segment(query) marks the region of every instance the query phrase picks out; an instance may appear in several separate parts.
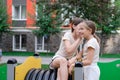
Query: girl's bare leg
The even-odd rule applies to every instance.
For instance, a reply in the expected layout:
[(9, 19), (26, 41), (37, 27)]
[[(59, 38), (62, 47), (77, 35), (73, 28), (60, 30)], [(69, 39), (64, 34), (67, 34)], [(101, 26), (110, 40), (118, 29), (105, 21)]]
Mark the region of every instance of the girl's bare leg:
[(60, 77), (60, 69), (58, 67), (57, 76), (57, 80), (61, 80)]
[(74, 57), (69, 60), (69, 64), (72, 64), (76, 62), (76, 57)]
[(60, 80), (68, 80), (68, 70), (67, 63), (68, 63), (66, 59), (61, 57), (60, 58), (56, 58), (52, 63), (52, 66), (58, 68), (59, 68), (59, 72), (58, 79), (60, 76)]

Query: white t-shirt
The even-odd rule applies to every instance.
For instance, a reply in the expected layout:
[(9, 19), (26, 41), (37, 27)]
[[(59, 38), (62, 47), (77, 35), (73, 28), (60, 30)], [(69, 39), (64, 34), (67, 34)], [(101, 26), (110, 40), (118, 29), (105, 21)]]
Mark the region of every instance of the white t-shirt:
[(73, 57), (77, 52), (77, 49), (74, 53), (70, 54), (69, 54), (65, 51), (65, 47), (64, 40), (69, 40), (71, 44), (74, 43), (75, 40), (74, 39), (72, 35), (72, 33), (73, 32), (70, 31), (66, 32), (62, 38), (61, 43), (59, 49), (56, 53), (54, 57), (52, 58), (58, 57), (56, 56), (66, 57), (64, 58), (69, 59)]
[(83, 51), (83, 58), (85, 58), (88, 53), (86, 52), (88, 47), (90, 47), (94, 48), (95, 52), (94, 51), (93, 62), (91, 63), (97, 63), (99, 60), (99, 55), (100, 47), (96, 39), (97, 38), (92, 38), (87, 42), (85, 43)]
[(91, 65), (88, 65), (83, 67), (84, 69), (84, 80), (99, 80), (100, 74), (100, 70), (97, 64), (97, 63), (99, 60), (99, 55), (100, 47), (96, 39), (95, 38), (91, 38), (88, 42), (85, 43), (83, 51), (83, 58), (85, 58), (87, 54), (90, 54), (86, 52), (88, 48), (89, 47), (90, 47), (94, 48), (95, 52), (94, 53), (93, 60)]

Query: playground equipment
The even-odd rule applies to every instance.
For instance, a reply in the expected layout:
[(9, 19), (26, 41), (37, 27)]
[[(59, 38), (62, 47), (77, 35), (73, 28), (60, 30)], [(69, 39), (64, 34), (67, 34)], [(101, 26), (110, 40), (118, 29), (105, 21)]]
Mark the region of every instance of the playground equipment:
[[(56, 80), (57, 76), (57, 69), (46, 69), (48, 70), (41, 69), (41, 58), (38, 56), (31, 56), (27, 58), (25, 62), (19, 65), (17, 65), (17, 60), (12, 58), (13, 59), (9, 59), (7, 63), (7, 80)], [(67, 80), (83, 80), (83, 73), (82, 64), (80, 62), (76, 62), (74, 70), (75, 75), (74, 76), (76, 77), (72, 77), (72, 75), (69, 75), (69, 79)], [(79, 73), (80, 75), (77, 74)]]
[[(17, 65), (17, 60), (12, 58), (13, 59), (9, 59), (7, 63), (7, 80), (56, 80), (57, 76), (57, 69), (52, 69), (54, 70), (48, 69), (47, 70), (41, 69), (41, 58), (37, 55), (34, 56), (31, 56), (27, 58), (25, 62), (19, 65)], [(100, 78), (100, 80), (120, 80), (120, 60), (114, 60), (116, 61), (108, 62), (99, 62), (98, 64), (100, 68), (101, 73)], [(84, 80), (83, 75), (83, 66), (80, 62), (76, 62), (74, 70), (74, 74), (72, 75), (73, 76), (69, 75), (69, 79), (67, 80)]]
[(117, 60), (110, 62), (99, 62), (98, 64), (100, 68), (101, 75), (100, 76), (100, 80), (120, 80), (120, 59), (118, 60)]
[(83, 70), (83, 66), (81, 62), (77, 62), (75, 63), (74, 74), (74, 80), (84, 80)]
[(56, 76), (57, 71), (56, 73), (57, 70), (53, 70), (49, 69), (48, 70), (36, 69), (34, 68), (30, 70), (26, 75), (25, 79), (23, 80), (56, 80), (57, 74)]
[(33, 68), (40, 69), (41, 67), (41, 58), (37, 55), (33, 56), (31, 56), (27, 58), (25, 62), (20, 65), (17, 65), (17, 60), (12, 58), (13, 59), (9, 59), (7, 62), (7, 80), (24, 80), (25, 77), (28, 71)]
[[(51, 69), (53, 70), (49, 69), (47, 70), (37, 69), (34, 68), (30, 70), (26, 75), (25, 80), (56, 80), (57, 76), (57, 69)], [(74, 70), (74, 74), (73, 75), (69, 75), (69, 79), (67, 80), (83, 80), (83, 68), (81, 67), (83, 67), (81, 63), (80, 62), (76, 62)], [(75, 75), (74, 76), (74, 77), (71, 76)]]

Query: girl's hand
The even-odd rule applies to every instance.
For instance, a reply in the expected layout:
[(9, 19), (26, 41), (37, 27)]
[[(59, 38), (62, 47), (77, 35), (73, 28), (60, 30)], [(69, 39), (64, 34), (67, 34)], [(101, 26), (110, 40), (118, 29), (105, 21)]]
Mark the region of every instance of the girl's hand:
[(70, 67), (70, 63), (68, 59), (67, 64), (67, 66)]
[(81, 33), (79, 33), (79, 37), (82, 41), (83, 38), (83, 34)]
[(76, 59), (78, 60), (82, 59), (82, 51), (80, 52), (76, 55)]

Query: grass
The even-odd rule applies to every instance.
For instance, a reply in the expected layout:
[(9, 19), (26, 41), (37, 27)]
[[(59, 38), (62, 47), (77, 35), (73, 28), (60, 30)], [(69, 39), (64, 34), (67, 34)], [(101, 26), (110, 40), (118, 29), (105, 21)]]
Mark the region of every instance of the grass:
[(99, 56), (102, 58), (120, 58), (120, 53), (115, 53), (117, 54), (103, 54)]
[[(34, 54), (34, 52), (3, 52), (2, 54), (5, 56), (33, 56)], [(100, 57), (103, 58), (120, 58), (120, 53), (108, 53), (110, 54), (106, 53), (101, 55), (100, 53)], [(40, 52), (39, 55), (45, 57), (53, 57), (55, 53), (49, 52)]]
[[(7, 64), (3, 63), (5, 64), (0, 64), (0, 80), (7, 80)], [(46, 64), (42, 65), (42, 69), (48, 69), (48, 65), (44, 65)]]
[[(33, 56), (34, 54), (34, 52), (3, 52), (3, 54), (2, 52), (3, 56)], [(39, 54), (40, 56), (44, 56), (47, 57), (47, 56), (51, 57), (55, 54), (51, 52), (40, 52)]]
[(0, 64), (0, 80), (7, 80), (6, 75), (7, 77), (7, 68), (6, 64)]

